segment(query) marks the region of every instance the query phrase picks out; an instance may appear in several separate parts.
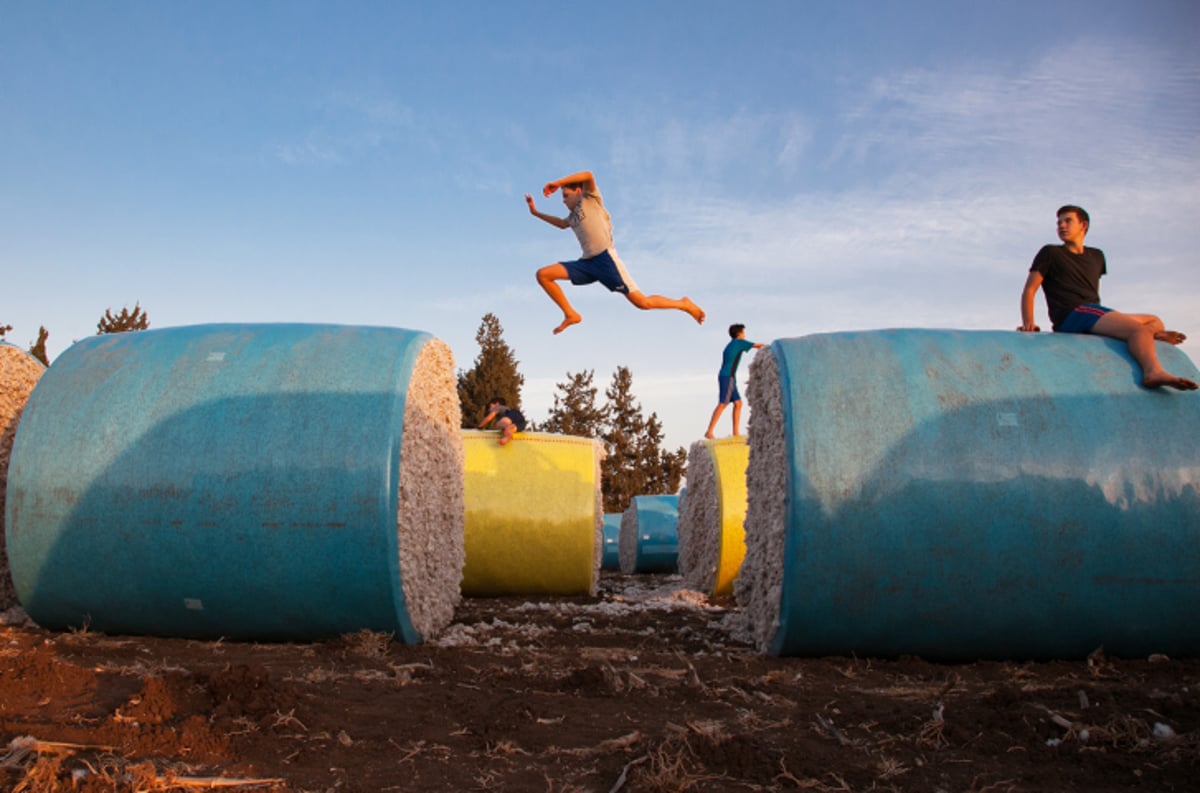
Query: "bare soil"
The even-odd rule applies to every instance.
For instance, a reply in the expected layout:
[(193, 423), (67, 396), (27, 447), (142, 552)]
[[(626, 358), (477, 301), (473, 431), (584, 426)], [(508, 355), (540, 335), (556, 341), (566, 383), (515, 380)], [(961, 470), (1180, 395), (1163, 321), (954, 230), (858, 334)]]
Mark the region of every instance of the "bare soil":
[(777, 658), (761, 655), (741, 639), (738, 609), (683, 589), (678, 576), (603, 576), (598, 597), (470, 599), (459, 606), (454, 623), (439, 639), (413, 647), (367, 632), (310, 644), (255, 644), (44, 631), (10, 609), (0, 629), (0, 789), (15, 791), (149, 791), (221, 789), (272, 791), (545, 791), (909, 791), (961, 793), (1020, 791), (1200, 790), (1200, 659), (1105, 659), (984, 663), (942, 665), (915, 658)]

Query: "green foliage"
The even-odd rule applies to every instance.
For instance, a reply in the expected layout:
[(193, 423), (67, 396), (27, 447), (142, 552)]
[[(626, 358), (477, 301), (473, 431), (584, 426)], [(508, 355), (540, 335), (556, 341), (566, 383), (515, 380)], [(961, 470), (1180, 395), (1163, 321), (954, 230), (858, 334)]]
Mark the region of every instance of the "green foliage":
[(607, 398), (605, 427), (602, 437), (607, 457), (601, 462), (604, 509), (605, 513), (624, 512), (634, 496), (669, 494), (677, 491), (686, 467), (686, 451), (681, 447), (672, 453), (662, 450), (662, 425), (654, 412), (647, 419), (632, 392), (632, 374), (627, 367), (619, 367), (614, 374), (611, 386), (605, 392)]
[(498, 396), (504, 398), (508, 407), (519, 410), (524, 376), (518, 372), (518, 362), (513, 351), (503, 339), (503, 329), (497, 317), (489, 312), (483, 317), (475, 338), (481, 349), (471, 369), (458, 372), (457, 385), (462, 415), (462, 428), (474, 428), (485, 417), (487, 406), (493, 397)]
[(686, 451), (681, 447), (674, 451), (663, 451), (662, 425), (654, 412), (647, 419), (632, 392), (632, 374), (627, 367), (619, 367), (614, 374), (611, 386), (605, 391), (606, 403), (600, 407), (596, 405), (597, 389), (593, 384), (594, 370), (573, 374), (567, 373), (567, 381), (556, 384), (557, 391), (548, 419), (538, 427), (543, 431), (600, 439), (605, 449), (605, 459), (601, 462), (602, 494), (605, 512), (624, 512), (634, 496), (670, 494), (677, 492), (686, 469)]
[(576, 374), (567, 373), (568, 382), (555, 384), (558, 391), (554, 397), (554, 404), (546, 421), (538, 425), (541, 431), (582, 437), (599, 438), (603, 432), (607, 409), (596, 405), (597, 387), (593, 385), (594, 369)]
[(97, 335), (149, 329), (148, 315), (141, 309), (139, 304), (135, 302), (135, 306), (132, 312), (124, 306), (120, 313), (114, 316), (110, 309), (106, 309), (104, 316), (99, 321), (97, 326), (98, 330)]
[(37, 340), (29, 349), (30, 355), (38, 360), (46, 366), (50, 366), (45, 346), (48, 338), (48, 332), (44, 326), (40, 326)]

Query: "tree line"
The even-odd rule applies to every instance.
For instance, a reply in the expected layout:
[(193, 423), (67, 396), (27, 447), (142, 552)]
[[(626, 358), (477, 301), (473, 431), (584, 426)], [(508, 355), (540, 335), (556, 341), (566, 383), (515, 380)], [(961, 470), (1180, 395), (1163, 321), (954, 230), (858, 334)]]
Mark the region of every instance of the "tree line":
[[(594, 382), (594, 370), (566, 373), (566, 380), (556, 384), (553, 406), (544, 422), (530, 421), (528, 429), (597, 439), (603, 444), (605, 456), (601, 464), (603, 507), (606, 513), (624, 512), (634, 496), (669, 494), (677, 491), (686, 469), (686, 451), (682, 446), (673, 451), (664, 449), (662, 425), (655, 412), (646, 417), (633, 392), (633, 374), (627, 367), (619, 366), (604, 392), (605, 402), (598, 402), (599, 387)], [(524, 381), (514, 352), (504, 339), (502, 326), (495, 314), (487, 313), (483, 318), (475, 337), (480, 349), (471, 369), (458, 371), (457, 381), (464, 428), (474, 428), (484, 416), (491, 398), (502, 396), (510, 407), (521, 410), (521, 391)]]
[[(111, 308), (106, 309), (97, 326), (97, 335), (130, 331), (144, 330), (149, 328), (148, 314), (140, 307), (140, 303), (136, 303), (132, 310), (124, 306), (118, 314), (113, 314)], [(50, 366), (45, 346), (50, 334), (44, 326), (40, 326), (37, 338), (28, 349), (29, 354), (45, 365)], [(13, 330), (13, 325), (0, 323), (0, 339)]]

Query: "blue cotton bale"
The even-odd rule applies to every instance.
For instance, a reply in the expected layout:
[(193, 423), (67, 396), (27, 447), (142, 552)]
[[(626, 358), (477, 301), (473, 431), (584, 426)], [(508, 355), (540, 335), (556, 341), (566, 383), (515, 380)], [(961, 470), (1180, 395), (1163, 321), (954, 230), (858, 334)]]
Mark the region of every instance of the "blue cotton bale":
[(28, 402), (14, 446), (9, 476), (7, 541), (13, 581), (26, 613), (47, 629), (82, 627), (112, 633), (255, 640), (310, 640), (364, 629), (392, 633), (407, 643), (435, 634), (452, 620), (463, 563), (462, 447), (453, 357), (447, 345), (422, 332), (392, 328), (281, 324), (277, 325), (210, 325), (97, 336), (70, 347), (50, 366)]
[(607, 571), (620, 571), (619, 541), (622, 513), (606, 513), (603, 518), (602, 531), (602, 546), (601, 569)]
[[(1121, 342), (1102, 337), (981, 331), (890, 330), (819, 335), (774, 341), (751, 365), (746, 557), (736, 588), (760, 648), (776, 655), (918, 655), (938, 659), (1082, 657), (1099, 647), (1116, 656), (1196, 655), (1200, 646), (1200, 452), (1200, 395), (1140, 387), (1140, 371)], [(1166, 369), (1194, 379), (1198, 370), (1177, 347), (1158, 345)]]
[(679, 495), (640, 495), (634, 497), (622, 516), (618, 546), (620, 569), (624, 574), (641, 573), (667, 573), (676, 572), (678, 568), (678, 536), (677, 532)]

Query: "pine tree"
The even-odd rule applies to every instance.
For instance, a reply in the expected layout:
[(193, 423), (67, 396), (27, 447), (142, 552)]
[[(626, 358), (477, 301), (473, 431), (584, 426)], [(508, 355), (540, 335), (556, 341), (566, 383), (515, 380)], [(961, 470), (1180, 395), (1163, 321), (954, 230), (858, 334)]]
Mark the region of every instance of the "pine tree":
[(45, 345), (49, 335), (44, 326), (40, 326), (37, 341), (29, 348), (29, 354), (41, 362), (44, 366), (49, 366), (49, 363)]
[(458, 390), (462, 415), (462, 428), (474, 428), (485, 417), (488, 403), (495, 397), (503, 397), (510, 408), (520, 409), (521, 392), (525, 377), (518, 372), (518, 362), (513, 351), (503, 339), (503, 329), (497, 317), (490, 312), (484, 315), (475, 338), (481, 349), (472, 369), (458, 372)]
[(131, 313), (128, 308), (123, 307), (120, 313), (115, 316), (111, 313), (111, 309), (106, 309), (105, 313), (97, 325), (98, 330), (97, 335), (149, 329), (148, 315), (141, 309), (139, 304), (135, 302), (135, 307)]
[(608, 402), (606, 406), (607, 418), (602, 436), (607, 455), (601, 464), (604, 512), (624, 512), (634, 496), (675, 493), (685, 470), (686, 452), (682, 447), (674, 452), (664, 453), (661, 448), (662, 428), (656, 414), (652, 413), (648, 420), (643, 416), (641, 406), (632, 393), (632, 374), (627, 367), (617, 367), (610, 387), (605, 391)]
[(0, 340), (2, 340), (7, 333), (13, 329), (13, 326), (5, 324), (0, 324)]
[(594, 369), (575, 374), (567, 373), (568, 382), (555, 384), (558, 391), (554, 397), (554, 404), (546, 421), (538, 425), (541, 431), (582, 437), (599, 438), (603, 432), (606, 415), (606, 408), (596, 406), (597, 387), (593, 385)]

